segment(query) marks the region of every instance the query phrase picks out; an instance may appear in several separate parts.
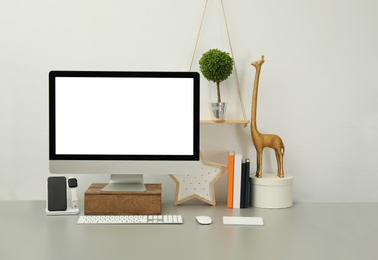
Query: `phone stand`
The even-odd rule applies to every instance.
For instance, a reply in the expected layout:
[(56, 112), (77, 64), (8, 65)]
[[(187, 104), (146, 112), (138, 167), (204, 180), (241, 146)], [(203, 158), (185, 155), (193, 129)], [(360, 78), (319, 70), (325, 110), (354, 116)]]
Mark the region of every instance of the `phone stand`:
[(78, 215), (80, 211), (79, 210), (78, 208), (74, 208), (68, 209), (65, 211), (49, 211), (46, 207), (45, 212), (46, 210), (46, 215), (50, 216), (67, 215)]

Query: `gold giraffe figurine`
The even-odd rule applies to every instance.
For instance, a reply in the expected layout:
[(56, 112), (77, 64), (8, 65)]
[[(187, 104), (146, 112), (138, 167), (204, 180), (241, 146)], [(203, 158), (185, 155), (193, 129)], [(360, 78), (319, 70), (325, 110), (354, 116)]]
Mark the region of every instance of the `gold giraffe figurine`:
[(262, 153), (264, 148), (267, 147), (274, 149), (277, 161), (278, 169), (278, 177), (282, 178), (284, 177), (283, 166), (283, 157), (285, 149), (282, 141), (280, 137), (276, 135), (266, 134), (262, 134), (257, 130), (256, 121), (257, 98), (259, 78), (260, 76), (261, 67), (264, 62), (264, 56), (261, 56), (261, 60), (250, 63), (256, 68), (256, 72), (254, 84), (252, 104), (251, 121), (251, 132), (252, 140), (256, 150), (257, 156), (257, 164), (256, 177), (261, 179), (262, 175)]

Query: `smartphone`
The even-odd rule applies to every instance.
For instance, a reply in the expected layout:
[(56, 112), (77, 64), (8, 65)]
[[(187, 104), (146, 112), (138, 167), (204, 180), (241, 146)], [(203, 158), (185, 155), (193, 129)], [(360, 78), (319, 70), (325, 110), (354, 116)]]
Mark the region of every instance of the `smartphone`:
[(66, 177), (49, 177), (47, 181), (47, 206), (49, 211), (66, 211), (67, 209), (67, 198), (66, 181)]

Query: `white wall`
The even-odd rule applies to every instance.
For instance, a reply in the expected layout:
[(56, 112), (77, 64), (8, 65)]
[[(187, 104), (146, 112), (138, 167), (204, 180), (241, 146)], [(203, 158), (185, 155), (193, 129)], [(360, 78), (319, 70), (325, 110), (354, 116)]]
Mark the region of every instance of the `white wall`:
[[(223, 0), (248, 119), (250, 117), (251, 95), (255, 70), (250, 64), (264, 54), (266, 61), (262, 69), (258, 101), (258, 127), (261, 132), (278, 134), (284, 141), (286, 149), (284, 160), (285, 173), (294, 176), (294, 201), (329, 202), (378, 201), (378, 172), (377, 168), (378, 148), (378, 77), (378, 33), (378, 2), (371, 0), (311, 0), (307, 1), (285, 0), (252, 1), (248, 0)], [(0, 173), (0, 199), (45, 199), (45, 180), (48, 176), (48, 72), (53, 69), (70, 70), (167, 70), (188, 71), (205, 1), (201, 0), (113, 0), (103, 1), (89, 0), (41, 1), (43, 0), (0, 1)], [(237, 125), (201, 125), (202, 151), (209, 161), (226, 164), (228, 150), (240, 151), (252, 160), (255, 171), (255, 153), (248, 128)], [(219, 1), (210, 0), (195, 58), (194, 71), (198, 71), (198, 58), (210, 48), (219, 48), (230, 52)], [(223, 99), (229, 102), (229, 117), (241, 118), (234, 77), (232, 78), (221, 84)], [(203, 119), (208, 118), (207, 103), (216, 97), (214, 86), (202, 78), (201, 102)], [(163, 182), (164, 198), (173, 200), (175, 184), (168, 176), (146, 178), (150, 181)], [(81, 197), (91, 182), (107, 181), (108, 176), (78, 175)], [(265, 150), (263, 170), (268, 173), (276, 170), (273, 151)], [(217, 200), (226, 200), (226, 173), (216, 184)]]

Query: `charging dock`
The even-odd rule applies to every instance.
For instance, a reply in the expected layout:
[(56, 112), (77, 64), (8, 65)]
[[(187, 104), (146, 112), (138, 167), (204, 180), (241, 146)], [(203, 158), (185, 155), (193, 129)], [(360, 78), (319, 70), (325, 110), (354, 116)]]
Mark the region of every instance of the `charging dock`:
[(78, 215), (80, 211), (76, 208), (77, 209), (68, 209), (65, 211), (49, 211), (46, 207), (46, 215), (50, 216), (67, 215)]

